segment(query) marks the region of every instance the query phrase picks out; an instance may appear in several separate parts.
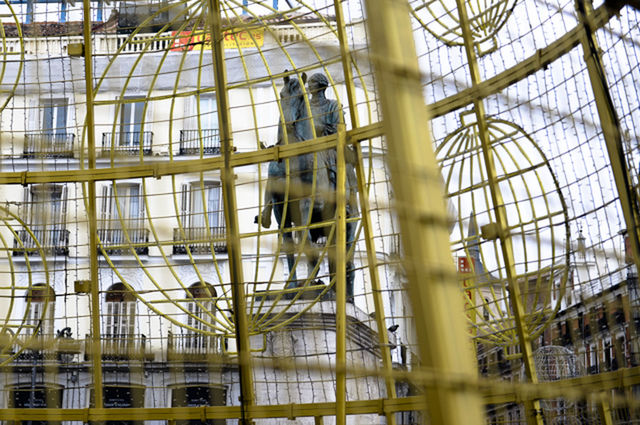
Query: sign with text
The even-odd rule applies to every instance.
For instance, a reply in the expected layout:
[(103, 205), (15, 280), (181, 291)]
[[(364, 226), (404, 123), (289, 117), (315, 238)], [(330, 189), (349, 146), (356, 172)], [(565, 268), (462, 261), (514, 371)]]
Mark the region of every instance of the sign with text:
[[(184, 31), (182, 32), (173, 32), (172, 35), (175, 38), (171, 46), (171, 51), (211, 50), (211, 34), (203, 31)], [(264, 42), (264, 29), (256, 29), (252, 30), (228, 31), (224, 32), (224, 39), (223, 44), (225, 49), (251, 48), (262, 47)]]
[[(474, 281), (473, 277), (469, 276), (471, 279), (463, 279), (462, 284), (465, 289), (464, 306), (467, 316), (472, 322), (475, 322), (476, 315), (475, 314), (475, 297), (472, 288)], [(475, 262), (473, 258), (463, 257), (457, 257), (457, 264), (458, 272), (464, 276), (465, 275), (471, 275), (474, 270)]]

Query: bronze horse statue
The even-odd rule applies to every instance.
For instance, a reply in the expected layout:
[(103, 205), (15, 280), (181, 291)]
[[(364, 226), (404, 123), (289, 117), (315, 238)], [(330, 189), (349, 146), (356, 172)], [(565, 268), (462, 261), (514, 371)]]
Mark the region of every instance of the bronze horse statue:
[[(260, 220), (264, 227), (270, 227), (272, 210), (280, 229), (287, 229), (296, 226), (305, 226), (334, 219), (336, 211), (336, 172), (335, 151), (323, 151), (315, 153), (301, 154), (289, 160), (289, 171), (284, 160), (269, 162), (268, 177), (265, 195), (265, 207), (256, 221)], [(278, 129), (278, 138), (277, 145), (299, 142), (313, 138), (312, 120), (309, 116), (306, 97), (298, 79), (287, 76), (284, 80), (284, 86), (280, 93), (282, 113)], [(309, 271), (314, 270), (318, 262), (318, 254), (317, 243), (324, 237), (329, 244), (332, 225), (311, 228), (300, 236), (301, 241), (307, 241), (309, 248), (303, 250), (306, 254)], [(290, 277), (286, 289), (300, 287), (302, 283), (297, 280), (295, 268), (295, 244), (292, 232), (284, 231), (283, 236), (283, 249), (286, 254)], [(353, 264), (350, 260), (347, 265), (347, 294), (350, 301), (353, 297), (353, 285), (354, 275)], [(357, 223), (349, 222), (347, 228), (347, 252), (351, 247)], [(329, 254), (329, 268), (332, 276), (335, 272), (335, 255)], [(347, 179), (347, 193), (349, 193), (349, 185), (353, 186), (353, 179)], [(306, 74), (302, 73), (302, 81), (306, 83)], [(287, 188), (287, 175), (290, 179)]]

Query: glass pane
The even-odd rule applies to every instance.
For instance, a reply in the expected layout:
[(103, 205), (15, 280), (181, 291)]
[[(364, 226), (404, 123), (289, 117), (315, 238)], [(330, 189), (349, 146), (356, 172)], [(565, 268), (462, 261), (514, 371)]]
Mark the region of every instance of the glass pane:
[(216, 101), (215, 97), (209, 96), (200, 97), (200, 119), (201, 129), (218, 129), (218, 119), (217, 114)]

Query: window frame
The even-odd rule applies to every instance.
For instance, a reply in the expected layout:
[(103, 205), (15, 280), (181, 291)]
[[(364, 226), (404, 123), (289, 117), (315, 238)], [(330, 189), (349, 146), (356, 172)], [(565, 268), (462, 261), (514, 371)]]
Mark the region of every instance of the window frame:
[(183, 228), (225, 228), (221, 182), (213, 180), (197, 180), (199, 181), (186, 182), (182, 184), (181, 209), (181, 220)]
[(55, 308), (55, 301), (56, 295), (54, 289), (49, 285), (45, 283), (36, 283), (29, 288), (25, 294), (25, 313), (26, 335), (48, 336), (51, 337), (54, 335)]
[(112, 285), (104, 292), (103, 305), (103, 335), (108, 339), (118, 341), (127, 341), (135, 336), (135, 322), (137, 310), (137, 304), (135, 296), (123, 283), (117, 282)]

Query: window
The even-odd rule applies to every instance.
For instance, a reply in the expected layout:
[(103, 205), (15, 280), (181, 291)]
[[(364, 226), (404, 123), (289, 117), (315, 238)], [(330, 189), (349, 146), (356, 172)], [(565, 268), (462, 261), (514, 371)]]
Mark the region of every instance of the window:
[[(55, 408), (60, 409), (62, 406), (62, 399), (63, 387), (55, 384), (38, 384), (34, 386), (28, 385), (16, 385), (9, 388), (8, 408)], [(60, 424), (60, 422), (42, 421), (23, 421), (23, 423), (33, 425)]]
[(182, 185), (182, 226), (190, 228), (204, 228), (208, 226), (210, 228), (216, 228), (224, 226), (221, 203), (221, 188), (219, 182), (198, 182), (200, 181)]
[(43, 283), (39, 283), (32, 286), (26, 293), (26, 323), (27, 327), (26, 332), (27, 335), (33, 335), (34, 333), (38, 335), (53, 336), (54, 325), (55, 293), (51, 287)]
[(118, 255), (126, 255), (134, 251), (138, 254), (148, 255), (148, 230), (144, 228), (144, 207), (140, 184), (136, 183), (122, 183), (122, 184), (103, 186), (100, 219), (98, 233), (101, 244), (109, 254)]
[(124, 154), (131, 155), (137, 155), (141, 153), (148, 156), (152, 151), (152, 144), (153, 134), (150, 130), (150, 126), (145, 126), (145, 115), (149, 108), (149, 104), (145, 97), (124, 97), (120, 101), (116, 110), (117, 116), (119, 120), (119, 124), (115, 133), (109, 132), (102, 133), (102, 155)]
[(103, 228), (117, 229), (121, 229), (123, 225), (130, 229), (138, 229), (143, 227), (143, 202), (142, 204), (140, 185), (136, 183), (121, 184), (104, 186), (102, 194), (102, 205), (101, 212)]
[(66, 135), (67, 131), (67, 125), (68, 103), (67, 99), (42, 99), (41, 104), (43, 109), (42, 124), (42, 129), (45, 134), (52, 135)]
[(32, 185), (25, 189), (25, 200), (27, 207), (27, 215), (26, 219), (31, 228), (40, 228), (49, 227), (64, 228), (66, 213), (66, 187), (62, 185)]
[(187, 316), (186, 324), (195, 330), (188, 329), (184, 344), (185, 348), (216, 349), (215, 338), (200, 331), (211, 332), (212, 328), (211, 324), (215, 323), (215, 303), (217, 295), (215, 288), (211, 285), (207, 283), (196, 282), (187, 289), (186, 294), (188, 315)]
[(200, 95), (192, 98), (191, 107), (191, 111), (186, 111), (192, 122), (190, 127), (193, 129), (204, 129), (202, 130), (218, 129), (218, 125), (217, 104), (215, 96), (206, 94), (208, 95)]
[(73, 157), (74, 153), (73, 148), (75, 135), (68, 131), (68, 122), (73, 109), (68, 107), (68, 99), (40, 99), (38, 106), (34, 104), (27, 125), (29, 131), (25, 134), (24, 157), (53, 157), (57, 158), (68, 157)]
[[(130, 384), (113, 385), (107, 384), (103, 386), (103, 404), (105, 408), (139, 408), (144, 407), (144, 402), (145, 388), (140, 386), (134, 386)], [(143, 425), (144, 421), (131, 421), (117, 420), (102, 422), (106, 425)], [(91, 389), (90, 399), (91, 401), (90, 406), (94, 407), (94, 390)]]
[(180, 154), (220, 154), (220, 145), (218, 129), (218, 118), (217, 114), (216, 97), (209, 95), (199, 95), (186, 102), (184, 129), (180, 131)]
[(32, 185), (25, 188), (24, 193), (24, 202), (21, 215), (29, 229), (18, 229), (14, 244), (13, 256), (38, 254), (43, 250), (46, 255), (68, 255), (68, 241), (69, 233), (66, 229), (66, 187), (62, 185)]
[(613, 367), (613, 361), (615, 357), (611, 339), (606, 337), (603, 342), (603, 346), (604, 364), (607, 370), (615, 370)]
[(180, 226), (174, 229), (174, 254), (187, 254), (187, 246), (190, 253), (195, 254), (208, 254), (213, 250), (218, 253), (227, 251), (224, 219), (221, 200), (221, 188), (219, 182), (203, 182), (199, 181), (182, 185)]
[(617, 338), (615, 358), (616, 362), (616, 366), (623, 367), (630, 367), (627, 363), (628, 355), (628, 348), (626, 343), (626, 339), (624, 334), (618, 334)]
[(121, 283), (117, 283), (108, 288), (105, 294), (105, 302), (104, 311), (105, 317), (103, 321), (104, 327), (103, 333), (106, 338), (117, 340), (124, 342), (134, 336), (136, 311), (136, 304), (135, 296)]
[(118, 142), (120, 146), (130, 146), (139, 145), (141, 134), (142, 125), (144, 121), (144, 111), (146, 103), (143, 97), (125, 97), (127, 103), (123, 103), (120, 107), (120, 136)]
[[(172, 407), (186, 407), (209, 406), (222, 406), (226, 405), (226, 391), (225, 387), (201, 385), (196, 384), (172, 389)], [(204, 423), (199, 420), (176, 420), (176, 425), (201, 425)], [(227, 422), (223, 419), (205, 421), (207, 425), (223, 425)]]
[(598, 373), (598, 355), (595, 344), (589, 344), (588, 349), (589, 371), (589, 373), (593, 374)]

